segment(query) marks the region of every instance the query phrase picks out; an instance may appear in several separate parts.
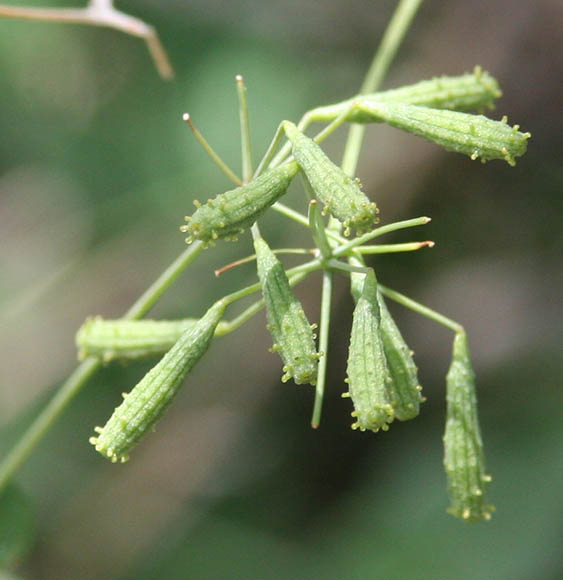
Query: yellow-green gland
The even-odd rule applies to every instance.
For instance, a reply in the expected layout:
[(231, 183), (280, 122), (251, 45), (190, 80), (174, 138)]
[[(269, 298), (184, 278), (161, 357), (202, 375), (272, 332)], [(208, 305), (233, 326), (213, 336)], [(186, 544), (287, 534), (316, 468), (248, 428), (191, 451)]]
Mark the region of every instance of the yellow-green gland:
[(287, 138), (291, 142), (293, 155), (299, 164), (317, 198), (324, 204), (326, 210), (343, 224), (345, 234), (349, 235), (351, 229), (355, 229), (358, 234), (375, 228), (378, 210), (375, 203), (370, 201), (360, 188), (358, 180), (349, 176), (331, 161), (314, 141), (299, 131), (296, 126), (288, 121), (284, 121), (283, 125)]
[(492, 478), (486, 474), (483, 447), (478, 419), (474, 377), (469, 355), (466, 336), (463, 331), (455, 335), (452, 360), (447, 376), (447, 412), (446, 427), (443, 440), (445, 449), (444, 462), (451, 505), (447, 512), (466, 521), (490, 520), (494, 507), (486, 503), (485, 490), (486, 485)]
[(207, 245), (212, 245), (214, 241), (219, 239), (236, 240), (238, 235), (253, 224), (259, 217), (285, 193), (291, 181), (299, 171), (299, 167), (296, 162), (291, 162), (267, 171), (256, 179), (245, 185), (218, 195), (203, 205), (198, 202), (194, 202), (197, 209), (191, 217), (186, 217), (187, 224), (183, 225), (180, 229), (189, 235), (186, 239), (188, 244), (196, 240), (201, 240)]
[(308, 321), (301, 304), (291, 290), (287, 276), (282, 265), (266, 243), (262, 238), (255, 238), (254, 244), (257, 260), (257, 270), (261, 285), (266, 308), (268, 323), (267, 327), (273, 338), (274, 344), (271, 350), (279, 353), (284, 364), (282, 381), (285, 382), (292, 377), (296, 384), (316, 384), (319, 354), (316, 350), (313, 328)]
[(518, 125), (509, 126), (505, 117), (500, 121), (495, 121), (481, 115), (475, 115), (454, 111), (450, 111), (397, 103), (371, 103), (361, 103), (360, 108), (367, 114), (371, 114), (374, 122), (383, 122), (434, 142), (447, 150), (467, 155), (473, 160), (480, 158), (483, 162), (494, 159), (501, 159), (514, 166), (517, 157), (522, 156), (526, 151), (530, 133), (521, 133)]
[(356, 420), (352, 425), (353, 429), (378, 431), (388, 429), (388, 424), (394, 420), (395, 416), (390, 390), (391, 379), (388, 368), (381, 335), (379, 307), (377, 301), (377, 284), (374, 273), (370, 271), (365, 277), (363, 289), (354, 309), (347, 368), (347, 380), (349, 391), (343, 396), (349, 396), (352, 400), (354, 407), (352, 415)]
[(130, 450), (135, 446), (146, 433), (150, 432), (182, 385), (185, 377), (208, 349), (215, 330), (224, 313), (225, 305), (222, 300), (212, 306), (202, 318), (198, 320), (194, 326), (185, 331), (174, 345), (155, 367), (151, 369), (129, 394), (124, 394), (124, 400), (116, 409), (104, 427), (96, 429), (97, 435), (90, 438), (90, 442), (94, 445), (96, 450), (113, 462), (126, 461)]
[(413, 359), (413, 354), (404, 340), (388, 309), (382, 296), (379, 292), (377, 297), (381, 320), (380, 327), (386, 360), (391, 379), (389, 387), (389, 396), (395, 417), (401, 421), (409, 420), (415, 418), (419, 413), (420, 404), (424, 399), (421, 394), (422, 388), (418, 381), (417, 368)]

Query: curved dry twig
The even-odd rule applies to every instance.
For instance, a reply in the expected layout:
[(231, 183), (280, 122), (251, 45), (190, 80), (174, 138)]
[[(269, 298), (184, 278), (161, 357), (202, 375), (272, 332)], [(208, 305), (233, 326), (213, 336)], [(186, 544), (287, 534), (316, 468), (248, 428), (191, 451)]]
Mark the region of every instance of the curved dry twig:
[(75, 23), (109, 27), (144, 39), (156, 67), (161, 77), (168, 80), (174, 77), (174, 72), (167, 55), (154, 28), (138, 18), (129, 15), (116, 9), (113, 5), (113, 0), (91, 0), (86, 8), (41, 8), (17, 6), (6, 6), (0, 5), (0, 18), (7, 18), (42, 21), (49, 21)]

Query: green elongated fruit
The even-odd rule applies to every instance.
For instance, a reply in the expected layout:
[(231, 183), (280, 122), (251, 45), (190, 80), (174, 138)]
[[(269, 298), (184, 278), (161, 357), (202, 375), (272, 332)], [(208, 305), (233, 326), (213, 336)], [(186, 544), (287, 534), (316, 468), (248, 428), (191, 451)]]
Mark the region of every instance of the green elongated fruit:
[(83, 359), (89, 356), (101, 357), (105, 363), (115, 359), (127, 360), (142, 358), (164, 353), (169, 350), (183, 332), (197, 323), (197, 319), (190, 319), (170, 321), (141, 320), (137, 321), (127, 320), (108, 320), (97, 316), (86, 320), (79, 330), (76, 336), (76, 344), (79, 350), (79, 358)]
[(418, 381), (417, 369), (412, 356), (412, 352), (404, 340), (388, 309), (382, 296), (378, 291), (377, 298), (381, 320), (380, 328), (386, 360), (391, 379), (390, 392), (390, 397), (395, 417), (401, 421), (410, 420), (418, 415), (420, 404), (424, 399), (421, 395), (422, 388)]
[(377, 207), (361, 190), (356, 179), (350, 177), (328, 158), (317, 143), (299, 131), (293, 123), (286, 121), (282, 123), (287, 137), (291, 143), (293, 154), (319, 200), (324, 204), (326, 210), (343, 223), (345, 235), (349, 235), (351, 227), (356, 229), (357, 233), (371, 230), (377, 222)]
[(292, 378), (296, 384), (315, 384), (316, 380), (319, 355), (316, 350), (313, 328), (309, 323), (302, 307), (290, 288), (287, 276), (280, 262), (263, 239), (257, 236), (254, 241), (257, 263), (257, 269), (267, 312), (268, 328), (274, 339), (273, 352), (278, 352), (284, 363), (282, 381), (285, 382)]
[(347, 380), (349, 392), (342, 395), (351, 397), (354, 407), (352, 414), (356, 421), (351, 428), (364, 431), (368, 429), (373, 431), (386, 430), (395, 417), (390, 390), (391, 379), (386, 360), (381, 332), (381, 320), (377, 297), (377, 284), (374, 273), (370, 271), (365, 277), (363, 289), (354, 310), (347, 368)]
[(265, 172), (256, 179), (245, 185), (218, 195), (202, 205), (194, 201), (197, 209), (191, 217), (186, 216), (187, 223), (179, 229), (188, 234), (185, 242), (190, 243), (196, 240), (202, 240), (207, 246), (218, 239), (236, 240), (237, 236), (250, 226), (272, 205), (285, 193), (291, 181), (299, 171), (299, 166), (294, 162), (290, 162)]
[(432, 141), (448, 150), (468, 155), (472, 160), (480, 158), (483, 162), (494, 159), (501, 159), (512, 165), (516, 164), (515, 158), (525, 154), (530, 133), (520, 133), (518, 125), (509, 126), (505, 117), (500, 121), (494, 121), (483, 116), (397, 103), (387, 103), (363, 102), (357, 106), (366, 113), (372, 115), (373, 122), (382, 122)]
[[(480, 111), (486, 108), (493, 108), (495, 99), (503, 95), (495, 78), (477, 66), (472, 73), (453, 77), (447, 76), (438, 77), (395, 89), (359, 96), (336, 104), (314, 109), (306, 116), (312, 121), (332, 121), (342, 114), (355, 103), (365, 102), (369, 103), (387, 102), (402, 103), (427, 107), (460, 111)], [(345, 121), (356, 123), (368, 123), (373, 122), (373, 117), (358, 107), (353, 107)]]
[[(402, 421), (412, 419), (419, 414), (420, 403), (425, 400), (421, 393), (422, 389), (418, 381), (417, 368), (413, 359), (413, 354), (404, 340), (388, 309), (381, 293), (377, 291), (377, 305), (379, 309), (380, 321), (380, 330), (390, 381), (388, 385), (388, 398), (393, 409), (394, 417)], [(365, 276), (357, 272), (351, 272), (351, 293), (356, 303), (362, 294), (363, 286)], [(349, 263), (356, 266), (362, 265), (356, 258), (350, 256)]]
[(130, 393), (124, 395), (124, 400), (116, 409), (104, 427), (95, 428), (98, 435), (90, 438), (90, 443), (95, 446), (96, 450), (113, 462), (127, 462), (129, 452), (147, 432), (151, 430), (182, 385), (185, 377), (208, 349), (215, 330), (225, 311), (225, 305), (222, 300), (213, 305), (195, 325), (185, 331), (174, 345), (155, 367), (151, 369)]
[[(186, 330), (194, 327), (199, 319), (193, 318), (177, 320), (148, 320), (105, 319), (97, 316), (86, 320), (79, 330), (76, 336), (76, 344), (79, 351), (79, 360), (91, 356), (102, 358), (105, 363), (115, 360), (133, 360), (153, 356), (165, 354)], [(220, 333), (224, 324), (222, 320), (215, 331)]]
[(456, 333), (454, 341), (452, 362), (447, 375), (447, 416), (445, 433), (443, 438), (445, 450), (444, 463), (447, 476), (448, 488), (451, 504), (448, 512), (467, 521), (489, 520), (494, 508), (486, 503), (485, 492), (486, 484), (491, 481), (491, 477), (486, 475), (482, 441), (478, 419), (474, 377), (469, 355), (465, 332)]

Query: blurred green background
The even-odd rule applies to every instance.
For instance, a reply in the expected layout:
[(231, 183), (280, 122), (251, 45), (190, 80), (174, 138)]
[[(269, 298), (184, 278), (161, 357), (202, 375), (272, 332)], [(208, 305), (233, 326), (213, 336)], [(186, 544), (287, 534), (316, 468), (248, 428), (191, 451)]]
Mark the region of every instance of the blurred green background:
[[(351, 432), (349, 402), (341, 400), (352, 307), (344, 278), (337, 279), (331, 334), (328, 392), (322, 424), (316, 432), (308, 427), (312, 405), (312, 390), (279, 383), (280, 361), (265, 350), (270, 343), (262, 313), (239, 331), (214, 344), (156, 430), (122, 467), (102, 460), (87, 443), (94, 425), (103, 424), (118, 401), (151, 365), (108, 366), (88, 384), (16, 477), (11, 509), (1, 513), (0, 551), (17, 579), (459, 579), (554, 580), (562, 577), (561, 96), (560, 5), (556, 0), (469, 3), (461, 0), (425, 2), (385, 83), (390, 88), (440, 74), (460, 74), (479, 64), (498, 78), (505, 95), (492, 116), (506, 115), (532, 134), (528, 152), (513, 169), (500, 161), (482, 165), (386, 127), (369, 127), (358, 171), (365, 190), (379, 203), (383, 223), (427, 214), (434, 219), (426, 228), (387, 237), (388, 242), (432, 238), (435, 249), (374, 259), (380, 281), (462, 322), (468, 330), (479, 388), (482, 431), (492, 478), (489, 498), (498, 507), (491, 523), (467, 525), (444, 513), (447, 506), (440, 437), (445, 419), (444, 379), (449, 362), (452, 333), (397, 306), (390, 306), (415, 354), (428, 401), (416, 421), (394, 424), (387, 434)], [(198, 146), (180, 119), (185, 110), (228, 163), (238, 169), (241, 157), (234, 75), (243, 74), (247, 84), (254, 149), (258, 158), (281, 119), (296, 119), (309, 107), (332, 103), (355, 93), (396, 2), (358, 0), (320, 2), (146, 0), (117, 4), (155, 26), (176, 70), (176, 81), (166, 83), (158, 77), (143, 42), (115, 31), (57, 24), (0, 21), (0, 450), (4, 453), (75, 365), (74, 333), (87, 315), (119, 316), (185, 246), (178, 228), (192, 204), (231, 187)], [(256, 279), (252, 265), (238, 268), (215, 280), (213, 269), (252, 252), (249, 234), (202, 255), (150, 313), (155, 317), (199, 316), (214, 299)], [(274, 246), (311, 245), (306, 231), (270, 214), (263, 220), (263, 233)], [(298, 290), (311, 319), (317, 320), (320, 287), (318, 277)], [(334, 159), (340, 158), (345, 132), (337, 134), (325, 146)], [(302, 193), (295, 187), (287, 203), (303, 211)], [(14, 554), (2, 554), (2, 546), (22, 536)]]

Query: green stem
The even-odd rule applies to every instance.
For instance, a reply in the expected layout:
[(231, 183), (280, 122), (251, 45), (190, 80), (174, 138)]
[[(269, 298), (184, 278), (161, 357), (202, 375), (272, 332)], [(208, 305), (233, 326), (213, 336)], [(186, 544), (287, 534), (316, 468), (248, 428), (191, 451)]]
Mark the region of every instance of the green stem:
[[(406, 296), (383, 285), (378, 283), (378, 288), (383, 295), (420, 314), (435, 321), (457, 333), (464, 332), (463, 326), (455, 321), (420, 303)], [(349, 256), (350, 268), (356, 268), (356, 272), (362, 269), (361, 265), (365, 264), (362, 256), (356, 253)]]
[(319, 352), (321, 355), (318, 367), (317, 380), (311, 425), (314, 428), (318, 428), (321, 420), (322, 406), (326, 381), (326, 373), (328, 357), (328, 350), (330, 323), (330, 314), (332, 297), (333, 277), (332, 272), (325, 270), (323, 274), (321, 306), (319, 337)]
[[(0, 489), (4, 486), (23, 463), (59, 415), (101, 365), (100, 359), (90, 357), (81, 363), (57, 392), (0, 465)], [(383, 78), (422, 0), (401, 0), (389, 25), (362, 87), (361, 93), (374, 92)], [(197, 242), (189, 247), (141, 296), (125, 314), (125, 319), (137, 319), (145, 314), (185, 268), (202, 250), (202, 245)], [(363, 130), (361, 126), (354, 125), (350, 131), (343, 162), (343, 169), (350, 175), (354, 175), (363, 137)], [(388, 296), (459, 332), (461, 326), (438, 313), (392, 291), (385, 289)], [(194, 126), (188, 114), (183, 117), (189, 125), (197, 139), (221, 170), (237, 185), (241, 184), (240, 178), (224, 163)], [(241, 111), (241, 124), (243, 128), (243, 162), (245, 175), (251, 175), (249, 138), (246, 143), (244, 133), (248, 128), (248, 122), (243, 120)], [(306, 274), (323, 267), (322, 261), (316, 260), (287, 271), (288, 275), (301, 273)], [(261, 285), (255, 284), (223, 298), (229, 303), (258, 290)], [(289, 216), (288, 210), (283, 210), (281, 204), (275, 204), (276, 210)], [(306, 217), (302, 216), (303, 220), (295, 220), (308, 226)], [(330, 236), (337, 239), (341, 237), (331, 231)], [(344, 252), (346, 245), (339, 248), (339, 252)], [(293, 212), (292, 219), (295, 219), (297, 212)], [(325, 130), (321, 135), (330, 133)], [(347, 249), (355, 247), (357, 243)]]
[(415, 251), (424, 248), (434, 246), (434, 242), (428, 241), (422, 242), (401, 243), (393, 244), (385, 244), (370, 246), (362, 246), (357, 248), (356, 251), (361, 254), (379, 254), (403, 252)]
[[(398, 5), (388, 25), (362, 84), (359, 95), (375, 92), (382, 82), (397, 51), (420, 5), (423, 0), (401, 0)], [(365, 129), (363, 125), (353, 125), (350, 129), (343, 159), (342, 167), (350, 176), (355, 174)], [(286, 143), (271, 162), (270, 167), (277, 167), (287, 156), (290, 149), (290, 144)], [(297, 125), (300, 131), (304, 132), (312, 121), (311, 115), (312, 111), (307, 111)], [(350, 111), (346, 111), (333, 127), (329, 128), (329, 133), (338, 127), (346, 118)], [(324, 130), (314, 138), (319, 141), (326, 137)], [(276, 133), (276, 148), (281, 136)], [(269, 153), (274, 154), (270, 147)], [(351, 104), (350, 110), (355, 106)]]
[(183, 116), (183, 120), (188, 124), (196, 139), (200, 144), (208, 155), (225, 175), (238, 186), (242, 186), (242, 181), (219, 156), (203, 136), (197, 129), (193, 123), (189, 114), (185, 113)]
[(253, 169), (252, 168), (252, 157), (249, 124), (249, 119), (246, 95), (246, 88), (242, 75), (236, 75), (238, 102), (239, 100), (239, 111), (241, 131), (242, 165), (243, 182), (248, 183), (252, 178)]
[[(323, 220), (318, 207), (318, 202), (313, 198), (309, 203), (309, 223), (312, 236), (322, 256), (326, 259), (330, 257), (331, 253), (331, 247), (327, 238)], [(310, 186), (304, 177), (308, 190)]]
[(136, 301), (127, 311), (122, 318), (133, 320), (142, 318), (185, 269), (190, 264), (191, 264), (204, 248), (202, 242), (196, 241), (189, 246), (166, 269)]
[[(351, 102), (350, 105), (339, 114), (325, 127), (312, 138), (315, 142), (320, 143), (328, 137), (345, 122), (348, 116), (356, 106), (356, 102)], [(288, 160), (288, 156), (291, 148), (291, 143), (287, 142), (278, 153), (271, 161), (269, 167), (276, 167), (284, 161)], [(279, 144), (283, 130), (283, 122), (279, 127), (269, 148), (261, 164), (269, 162), (273, 155), (273, 151)], [(304, 132), (309, 123), (308, 119), (311, 112), (306, 112), (298, 124), (298, 129), (302, 132)]]
[[(256, 258), (256, 254), (253, 254), (237, 260), (214, 271), (216, 277), (221, 276), (225, 272), (235, 267), (254, 261)], [(289, 248), (274, 249), (271, 251), (275, 254), (311, 255), (315, 256), (319, 253), (317, 249)]]
[[(15, 473), (19, 469), (59, 416), (87, 382), (102, 365), (102, 361), (95, 357), (88, 357), (80, 364), (57, 391), (51, 400), (39, 414), (16, 444), (9, 452), (0, 465), (0, 491), (8, 483)], [(134, 303), (122, 318), (133, 320), (141, 318), (154, 304), (179, 275), (195, 258), (204, 249), (200, 242), (195, 242), (184, 251)]]
[[(422, 1), (423, 0), (400, 0), (398, 5), (388, 25), (360, 90), (360, 94), (365, 94), (375, 92), (382, 82)], [(342, 169), (349, 175), (355, 175), (360, 152), (365, 132), (365, 126), (355, 124), (350, 128), (342, 162)]]
[(102, 366), (102, 360), (96, 357), (88, 357), (79, 365), (58, 390), (54, 396), (33, 422), (4, 459), (0, 465), (0, 491), (7, 485), (14, 474), (21, 466), (55, 421), (60, 414), (79, 391), (86, 382)]
[(360, 91), (360, 94), (366, 94), (376, 92), (379, 88), (409, 28), (416, 13), (423, 0), (401, 0), (398, 5), (387, 27), (366, 77)]
[(272, 209), (297, 223), (306, 227), (310, 227), (306, 216), (279, 202), (277, 202), (272, 205)]
[[(217, 336), (223, 336), (236, 330), (250, 319), (264, 307), (264, 300), (260, 299), (254, 303), (237, 316), (230, 321), (224, 321), (218, 328), (215, 334)], [(309, 272), (303, 272), (289, 277), (289, 282), (290, 286), (296, 285), (308, 276)]]
[(441, 324), (457, 333), (463, 332), (464, 330), (462, 325), (430, 308), (398, 292), (379, 284), (378, 287), (382, 294), (408, 308), (416, 312)]
[[(261, 289), (261, 285), (259, 282), (245, 287), (225, 296), (221, 299), (228, 305), (245, 297)], [(288, 277), (303, 273), (304, 274), (308, 274), (312, 272), (323, 268), (323, 263), (319, 260), (314, 260), (287, 270), (286, 273)]]
[(356, 102), (352, 102), (349, 107), (345, 108), (342, 112), (313, 138), (314, 142), (320, 143), (323, 141), (329, 136), (345, 122), (348, 116), (356, 106)]
[(424, 217), (415, 218), (392, 223), (375, 229), (344, 244), (334, 250), (333, 255), (336, 257), (341, 256), (347, 253), (351, 250), (379, 236), (395, 231), (411, 227), (428, 224), (432, 219), (422, 216)]
[[(282, 160), (286, 158), (290, 151), (291, 145), (288, 141), (273, 159), (271, 165), (273, 168), (280, 164)], [(312, 121), (311, 116), (312, 111), (307, 111), (301, 118), (297, 124), (297, 128), (304, 133)], [(318, 135), (317, 135), (315, 139), (318, 140), (322, 132)]]
[[(302, 214), (279, 202), (272, 205), (272, 209), (305, 227), (309, 227), (309, 222), (307, 218)], [(349, 241), (337, 233), (329, 230), (326, 231), (327, 236), (338, 242), (343, 244)]]
[[(348, 264), (335, 259), (332, 259), (327, 262), (327, 267), (328, 267), (334, 270), (351, 273), (360, 273), (364, 274), (368, 272), (371, 268), (364, 265), (357, 265), (348, 263)], [(361, 263), (363, 264), (363, 260)]]
[[(273, 138), (257, 168), (253, 178), (255, 178), (262, 174), (266, 166), (272, 168), (279, 165), (280, 161), (278, 161), (279, 154), (272, 160), (275, 152), (284, 134), (283, 125), (283, 121), (277, 128)], [(289, 151), (289, 144), (288, 146), (287, 145)]]

